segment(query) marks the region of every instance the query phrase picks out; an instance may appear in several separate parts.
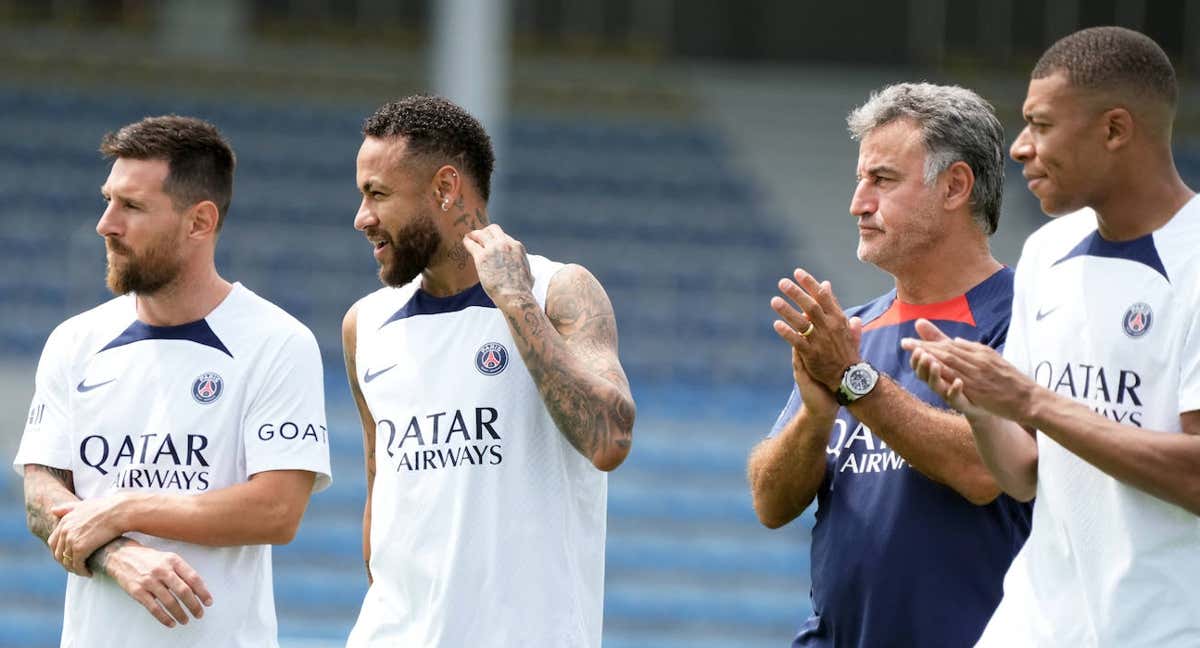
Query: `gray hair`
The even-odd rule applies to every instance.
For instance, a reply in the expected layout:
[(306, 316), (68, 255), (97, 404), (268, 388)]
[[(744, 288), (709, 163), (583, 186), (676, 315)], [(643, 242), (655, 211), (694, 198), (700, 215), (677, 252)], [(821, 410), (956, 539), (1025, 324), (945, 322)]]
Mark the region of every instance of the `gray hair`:
[(984, 232), (990, 235), (997, 230), (1002, 196), (1004, 165), (1003, 130), (992, 106), (976, 93), (962, 87), (937, 85), (926, 83), (904, 83), (889, 86), (873, 93), (866, 103), (852, 111), (846, 119), (853, 140), (860, 140), (873, 130), (900, 119), (910, 119), (920, 128), (927, 155), (924, 167), (926, 185), (932, 184), (939, 174), (959, 160), (971, 167), (975, 180), (970, 200), (973, 215)]

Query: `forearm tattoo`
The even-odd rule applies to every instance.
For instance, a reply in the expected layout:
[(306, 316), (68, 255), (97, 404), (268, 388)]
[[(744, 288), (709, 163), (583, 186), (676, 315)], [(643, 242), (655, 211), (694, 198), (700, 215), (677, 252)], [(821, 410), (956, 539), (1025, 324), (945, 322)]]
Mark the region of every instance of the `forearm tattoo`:
[(51, 507), (75, 499), (67, 496), (73, 493), (73, 476), (71, 471), (63, 469), (39, 465), (30, 465), (27, 470), (25, 480), (25, 502), (27, 526), (31, 532), (45, 542), (58, 524), (59, 518), (50, 511)]
[(109, 575), (107, 568), (107, 561), (110, 555), (121, 548), (133, 542), (130, 538), (122, 536), (114, 539), (101, 547), (97, 550), (87, 559), (86, 564), (89, 569), (95, 574), (100, 574)]
[(548, 296), (545, 311), (532, 299), (521, 302), (516, 312), (507, 315), (518, 348), (552, 418), (561, 432), (578, 451), (590, 459), (611, 444), (623, 449), (630, 447), (634, 410), (628, 382), (617, 360), (617, 330), (610, 303), (595, 279), (580, 267), (570, 267), (566, 285)]
[[(74, 496), (73, 473), (69, 470), (39, 465), (30, 465), (25, 478), (25, 497), (27, 524), (30, 531), (45, 543), (59, 522), (59, 517), (53, 514), (50, 509), (57, 505), (76, 500)], [(95, 573), (107, 574), (105, 563), (110, 554), (133, 541), (123, 536), (111, 541), (93, 553), (86, 561), (87, 566)]]

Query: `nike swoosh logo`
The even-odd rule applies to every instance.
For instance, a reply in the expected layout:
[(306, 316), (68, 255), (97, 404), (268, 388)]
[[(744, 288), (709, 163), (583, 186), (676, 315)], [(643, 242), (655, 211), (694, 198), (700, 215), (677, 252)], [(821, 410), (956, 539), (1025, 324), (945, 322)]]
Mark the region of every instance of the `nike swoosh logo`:
[(103, 382), (90, 385), (85, 384), (86, 378), (77, 385), (77, 392), (84, 393), (90, 391), (116, 381), (116, 379), (112, 379)]
[(397, 366), (397, 363), (377, 371), (373, 373), (368, 369), (364, 376), (364, 382), (368, 383), (372, 381), (379, 376)]
[(1040, 321), (1051, 314), (1057, 310), (1061, 306), (1055, 306), (1047, 310), (1043, 311), (1039, 309), (1035, 317), (1036, 321)]

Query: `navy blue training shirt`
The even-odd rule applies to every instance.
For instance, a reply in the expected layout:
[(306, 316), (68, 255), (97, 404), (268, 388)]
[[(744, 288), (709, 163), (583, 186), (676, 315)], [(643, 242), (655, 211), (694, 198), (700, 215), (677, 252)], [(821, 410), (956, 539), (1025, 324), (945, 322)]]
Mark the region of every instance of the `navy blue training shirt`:
[[(920, 474), (844, 407), (838, 413), (827, 447), (825, 476), (817, 494), (816, 523), (812, 533), (811, 568), (813, 615), (802, 624), (792, 647), (885, 648), (891, 647), (968, 648), (975, 643), (1001, 598), (1003, 577), (1030, 530), (1031, 505), (1020, 503), (1002, 494), (990, 504), (976, 507), (957, 492)], [(936, 304), (912, 305), (898, 301), (894, 290), (845, 314), (863, 318), (862, 357), (910, 393), (938, 408), (949, 408), (910, 368), (908, 353), (899, 348), (902, 337), (915, 337), (915, 319), (930, 319), (949, 336), (974, 340), (1002, 349), (1011, 313), (1013, 270), (1004, 267), (960, 297)], [(801, 407), (801, 398), (796, 387), (770, 435), (777, 435)]]

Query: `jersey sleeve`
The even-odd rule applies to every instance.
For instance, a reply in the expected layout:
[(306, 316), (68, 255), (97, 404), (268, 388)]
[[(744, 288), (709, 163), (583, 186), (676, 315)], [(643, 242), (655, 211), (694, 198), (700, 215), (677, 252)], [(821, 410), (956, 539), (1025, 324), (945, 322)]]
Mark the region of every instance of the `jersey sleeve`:
[(787, 424), (792, 419), (796, 416), (802, 404), (802, 398), (799, 391), (798, 386), (794, 385), (788, 400), (773, 426), (767, 438), (771, 438), (777, 436)]
[(324, 405), (324, 375), (318, 346), (311, 333), (306, 330), (290, 336), (269, 364), (257, 393), (253, 396), (244, 421), (243, 437), (247, 475), (274, 470), (307, 470), (316, 473), (313, 492), (324, 490), (331, 482), (329, 444)]
[(50, 335), (43, 349), (35, 376), (35, 389), (23, 434), (12, 466), (21, 475), (26, 464), (36, 464), (68, 470), (72, 468), (71, 445), (71, 428), (69, 402), (70, 392), (70, 361), (72, 340), (64, 325), (60, 325)]
[(1190, 318), (1184, 334), (1182, 352), (1180, 360), (1180, 377), (1178, 397), (1179, 407), (1179, 413), (1200, 410), (1200, 311), (1193, 309), (1189, 314)]

